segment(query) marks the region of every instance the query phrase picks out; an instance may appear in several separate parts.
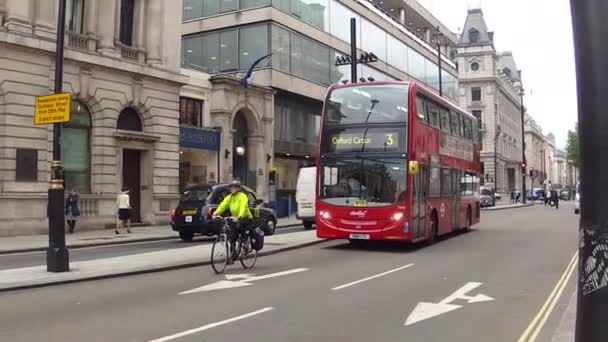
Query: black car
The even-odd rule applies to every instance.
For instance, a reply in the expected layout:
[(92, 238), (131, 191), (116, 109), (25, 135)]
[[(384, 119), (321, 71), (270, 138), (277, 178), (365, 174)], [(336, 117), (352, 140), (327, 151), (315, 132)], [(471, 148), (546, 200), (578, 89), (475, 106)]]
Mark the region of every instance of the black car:
[[(216, 230), (216, 223), (211, 219), (214, 211), (225, 197), (230, 193), (229, 184), (220, 184), (216, 185), (196, 185), (187, 187), (183, 192), (179, 202), (177, 208), (172, 211), (171, 218), (171, 225), (173, 230), (178, 232), (181, 239), (185, 241), (191, 241), (195, 234), (210, 236), (214, 235)], [(275, 211), (269, 208), (263, 207), (259, 209), (259, 217), (255, 218), (257, 224), (262, 227), (266, 235), (271, 235), (275, 232), (277, 220)], [(250, 188), (243, 186), (242, 191), (246, 193), (249, 199), (249, 204), (251, 209), (262, 201), (257, 199), (255, 194)]]

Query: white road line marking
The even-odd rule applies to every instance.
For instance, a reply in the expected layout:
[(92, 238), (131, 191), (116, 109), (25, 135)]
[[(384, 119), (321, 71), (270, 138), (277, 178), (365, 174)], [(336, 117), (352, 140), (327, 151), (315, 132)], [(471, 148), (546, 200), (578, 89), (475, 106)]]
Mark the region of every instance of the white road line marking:
[[(253, 285), (251, 282), (266, 279), (278, 277), (286, 275), (298, 273), (310, 270), (306, 268), (298, 268), (294, 269), (260, 276), (255, 276), (251, 274), (229, 275), (225, 276), (227, 280), (222, 280), (186, 291), (178, 293), (178, 295), (182, 295), (208, 291), (248, 286)], [(236, 281), (234, 280), (228, 280), (231, 279), (241, 279)]]
[(519, 339), (518, 342), (531, 342), (535, 341), (560, 297), (564, 290), (567, 284), (569, 279), (576, 268), (578, 257), (578, 252), (574, 254), (565, 271), (541, 308), (530, 324)]
[(363, 282), (367, 281), (387, 275), (413, 266), (415, 265), (412, 263), (405, 265), (379, 274), (378, 274), (365, 278), (349, 283), (332, 288), (332, 290), (339, 290), (352, 286), (356, 285)]
[(247, 318), (261, 314), (275, 309), (272, 307), (267, 307), (262, 309), (221, 321), (209, 324), (182, 332), (167, 336), (161, 338), (148, 341), (149, 342), (164, 342), (172, 340), (203, 331), (207, 330), (234, 322)]

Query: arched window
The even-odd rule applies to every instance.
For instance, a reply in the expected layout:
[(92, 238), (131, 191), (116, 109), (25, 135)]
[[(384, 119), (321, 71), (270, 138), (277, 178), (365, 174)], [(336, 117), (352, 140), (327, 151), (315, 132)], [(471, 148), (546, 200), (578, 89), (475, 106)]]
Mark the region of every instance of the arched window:
[(62, 128), (61, 147), (61, 154), (63, 162), (65, 187), (68, 190), (73, 189), (85, 193), (90, 192), (90, 145), (91, 117), (88, 108), (83, 104), (77, 101), (72, 101), (71, 106), (71, 115), (70, 122), (66, 123)]
[(142, 132), (142, 124), (138, 114), (134, 109), (130, 108), (125, 108), (120, 114), (118, 118), (117, 128), (121, 130), (138, 131)]

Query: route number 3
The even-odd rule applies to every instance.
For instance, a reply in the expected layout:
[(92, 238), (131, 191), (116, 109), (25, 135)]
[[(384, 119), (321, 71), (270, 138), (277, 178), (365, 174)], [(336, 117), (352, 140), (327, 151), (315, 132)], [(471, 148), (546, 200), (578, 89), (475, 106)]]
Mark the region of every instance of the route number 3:
[(386, 144), (388, 146), (390, 146), (394, 144), (393, 134), (387, 134), (386, 137), (387, 137)]

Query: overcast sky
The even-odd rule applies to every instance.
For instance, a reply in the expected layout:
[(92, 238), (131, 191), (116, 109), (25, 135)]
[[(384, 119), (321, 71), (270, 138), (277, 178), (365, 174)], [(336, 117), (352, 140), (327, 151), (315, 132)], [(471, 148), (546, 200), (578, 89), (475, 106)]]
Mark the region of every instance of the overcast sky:
[(565, 147), (568, 129), (573, 129), (577, 118), (577, 106), (574, 58), (569, 1), (565, 0), (418, 0), (453, 31), (460, 33), (465, 21), (468, 8), (482, 8), (489, 30), (495, 32), (495, 45), (497, 50), (502, 51), (508, 50), (512, 51), (519, 69), (521, 69), (526, 95), (524, 102), (529, 112), (542, 127), (545, 134), (552, 132), (556, 138), (556, 142), (559, 147)]

